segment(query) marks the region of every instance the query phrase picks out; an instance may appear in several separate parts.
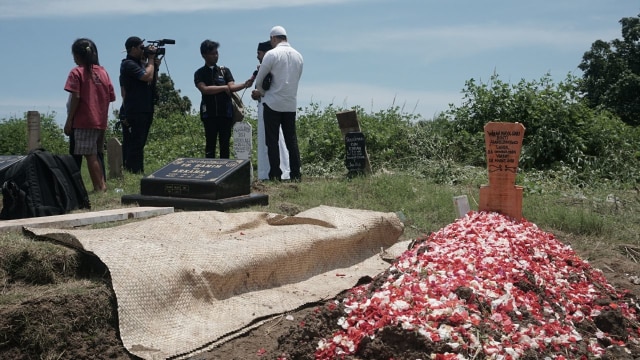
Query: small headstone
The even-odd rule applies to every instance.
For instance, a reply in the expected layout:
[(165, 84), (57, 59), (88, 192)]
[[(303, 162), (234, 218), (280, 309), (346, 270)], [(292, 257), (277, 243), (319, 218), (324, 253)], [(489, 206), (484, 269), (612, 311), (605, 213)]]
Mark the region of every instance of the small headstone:
[(480, 190), (480, 197), (479, 210), (499, 212), (518, 220), (522, 219), (522, 207), (523, 187), (515, 185), (519, 159), (525, 129), (523, 125), (519, 123), (491, 122), (484, 126), (486, 152), (488, 171), (489, 185), (483, 185)]
[[(346, 142), (346, 137), (348, 133), (353, 132), (357, 133), (361, 133), (359, 122), (357, 118), (357, 114), (355, 110), (349, 110), (336, 113), (336, 115), (341, 132)], [(364, 173), (369, 174), (372, 172), (370, 163), (367, 151), (364, 148)], [(349, 174), (353, 174), (351, 170)]]
[(248, 123), (244, 121), (240, 122), (236, 122), (233, 127), (233, 146), (236, 159), (248, 160), (251, 158), (252, 148), (252, 126)]
[(4, 182), (4, 177), (6, 172), (12, 165), (21, 160), (26, 156), (16, 155), (7, 155), (3, 156), (0, 156), (0, 188)]
[(27, 111), (27, 150), (30, 151), (41, 147), (41, 141), (40, 137), (41, 133), (41, 120), (40, 115), (38, 111)]
[(457, 218), (461, 218), (465, 216), (469, 211), (470, 213), (470, 208), (467, 196), (465, 195), (460, 195), (462, 196), (457, 196), (453, 198), (454, 205), (456, 209), (457, 214)]
[(362, 132), (350, 132), (345, 135), (346, 159), (345, 164), (349, 172), (353, 174), (364, 172), (367, 163), (365, 137)]
[(118, 178), (122, 178), (123, 175), (122, 164), (123, 159), (122, 154), (122, 146), (119, 140), (115, 137), (108, 140), (107, 145), (107, 155), (109, 167), (109, 179)]

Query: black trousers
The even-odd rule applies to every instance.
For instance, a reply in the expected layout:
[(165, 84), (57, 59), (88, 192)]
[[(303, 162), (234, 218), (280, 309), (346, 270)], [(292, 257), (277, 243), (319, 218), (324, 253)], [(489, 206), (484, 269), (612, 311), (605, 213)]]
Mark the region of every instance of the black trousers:
[(204, 127), (206, 144), (205, 145), (205, 158), (215, 158), (216, 150), (216, 144), (219, 138), (220, 150), (220, 159), (230, 159), (230, 141), (232, 133), (233, 119), (226, 117), (214, 117), (212, 118), (201, 118)]
[(296, 112), (279, 112), (272, 109), (266, 104), (263, 104), (264, 110), (263, 114), (265, 129), (265, 137), (270, 168), (269, 175), (269, 179), (280, 179), (282, 174), (280, 167), (279, 138), (279, 128), (282, 127), (284, 139), (289, 154), (290, 172), (290, 176), (292, 180), (300, 180), (301, 176), (301, 163), (296, 131)]
[(127, 114), (126, 120), (129, 126), (123, 126), (123, 142), (122, 146), (123, 158), (123, 165), (124, 169), (133, 173), (144, 173), (144, 148), (146, 144), (153, 118), (153, 113), (140, 113), (138, 114)]

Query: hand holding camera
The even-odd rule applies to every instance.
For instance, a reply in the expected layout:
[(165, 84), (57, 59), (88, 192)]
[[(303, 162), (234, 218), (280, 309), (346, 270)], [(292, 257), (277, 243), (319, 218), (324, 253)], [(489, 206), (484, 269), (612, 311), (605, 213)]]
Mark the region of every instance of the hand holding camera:
[(175, 44), (175, 40), (171, 39), (162, 39), (160, 40), (147, 41), (150, 45), (145, 46), (143, 51), (145, 55), (150, 56), (148, 55), (153, 55), (154, 57), (159, 56), (164, 56), (166, 52), (164, 45), (171, 44), (171, 45)]
[(156, 56), (157, 52), (157, 48), (154, 46), (152, 45), (148, 45), (144, 47), (143, 52), (144, 54), (148, 59), (153, 60)]

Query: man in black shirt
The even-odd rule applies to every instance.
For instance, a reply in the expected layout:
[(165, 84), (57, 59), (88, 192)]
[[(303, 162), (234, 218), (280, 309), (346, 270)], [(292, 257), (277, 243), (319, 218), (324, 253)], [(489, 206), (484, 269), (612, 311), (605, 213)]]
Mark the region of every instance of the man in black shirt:
[(119, 79), (123, 101), (120, 111), (120, 119), (123, 126), (123, 168), (133, 173), (144, 173), (144, 149), (152, 122), (154, 109), (154, 96), (153, 89), (154, 83), (157, 79), (157, 70), (160, 64), (160, 59), (156, 58), (154, 45), (149, 47), (145, 55), (143, 40), (133, 35), (126, 40), (125, 45), (127, 56), (121, 63)]
[(219, 43), (210, 40), (206, 40), (201, 43), (200, 52), (206, 64), (194, 73), (194, 83), (202, 95), (200, 107), (200, 116), (204, 127), (206, 140), (205, 153), (205, 158), (215, 158), (216, 150), (216, 143), (219, 137), (220, 151), (220, 159), (230, 159), (230, 141), (233, 127), (231, 93), (251, 87), (253, 83), (252, 78), (240, 84), (236, 84), (230, 70), (226, 67), (218, 66), (219, 52), (218, 54)]

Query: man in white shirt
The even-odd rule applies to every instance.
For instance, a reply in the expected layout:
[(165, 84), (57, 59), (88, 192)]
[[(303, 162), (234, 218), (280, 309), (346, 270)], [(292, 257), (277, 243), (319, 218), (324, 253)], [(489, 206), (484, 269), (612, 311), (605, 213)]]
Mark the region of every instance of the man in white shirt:
[[(265, 129), (263, 115), (262, 97), (254, 97), (255, 91), (252, 95), (252, 98), (258, 102), (257, 117), (258, 126), (257, 139), (257, 154), (258, 180), (265, 180), (269, 179), (269, 173), (270, 167), (267, 153), (268, 153), (265, 137)], [(282, 171), (281, 180), (290, 180), (289, 173), (289, 156), (282, 131), (280, 127), (279, 134), (279, 139), (280, 167)], [(272, 49), (270, 41), (266, 41), (258, 43), (257, 54), (257, 60), (261, 63), (266, 53)], [(258, 69), (254, 73), (257, 76)]]
[[(288, 43), (286, 30), (281, 26), (274, 26), (270, 32), (270, 41), (273, 49), (266, 53), (255, 80), (257, 87), (251, 97), (262, 97), (264, 123), (267, 148), (270, 167), (269, 179), (280, 181), (282, 174), (280, 167), (279, 148), (278, 141), (280, 126), (284, 137), (286, 146), (289, 153), (290, 177), (292, 181), (301, 181), (301, 170), (300, 155), (297, 140), (296, 129), (297, 91), (303, 68), (303, 56)], [(263, 87), (264, 78), (270, 73), (272, 77), (270, 88), (267, 92)]]

